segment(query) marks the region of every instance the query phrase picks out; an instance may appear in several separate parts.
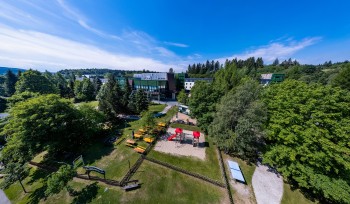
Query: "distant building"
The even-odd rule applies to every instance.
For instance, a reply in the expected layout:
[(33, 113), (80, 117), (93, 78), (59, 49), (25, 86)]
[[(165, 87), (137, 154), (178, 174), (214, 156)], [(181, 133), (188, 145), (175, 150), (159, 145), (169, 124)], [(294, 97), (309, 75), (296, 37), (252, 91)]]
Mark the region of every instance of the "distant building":
[(170, 98), (175, 99), (176, 88), (176, 84), (175, 77), (174, 73), (144, 73), (140, 74), (134, 74), (133, 83), (133, 89), (136, 90), (142, 89), (148, 93), (151, 98), (160, 100), (161, 99)]
[(194, 85), (196, 81), (205, 81), (211, 83), (213, 79), (211, 78), (185, 78), (184, 86), (186, 91), (190, 91)]
[(279, 74), (270, 73), (266, 74), (261, 74), (260, 80), (260, 84), (262, 84), (267, 85), (271, 83), (275, 83), (284, 81), (285, 78), (285, 74)]

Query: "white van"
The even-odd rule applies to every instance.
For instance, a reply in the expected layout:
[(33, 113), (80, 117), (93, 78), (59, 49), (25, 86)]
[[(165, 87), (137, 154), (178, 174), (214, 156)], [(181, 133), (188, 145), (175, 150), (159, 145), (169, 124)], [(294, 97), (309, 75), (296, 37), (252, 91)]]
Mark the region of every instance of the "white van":
[(191, 114), (190, 113), (189, 107), (184, 105), (179, 105), (179, 112), (183, 113), (187, 115)]

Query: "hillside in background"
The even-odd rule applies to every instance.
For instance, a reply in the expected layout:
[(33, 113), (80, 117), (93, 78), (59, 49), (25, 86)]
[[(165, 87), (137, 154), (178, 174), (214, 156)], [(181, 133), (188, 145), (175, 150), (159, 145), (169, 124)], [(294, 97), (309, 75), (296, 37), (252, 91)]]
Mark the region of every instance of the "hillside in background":
[(6, 74), (7, 70), (11, 70), (13, 73), (17, 74), (19, 70), (20, 71), (22, 72), (27, 71), (25, 69), (17, 68), (4, 67), (0, 67), (0, 75), (2, 75)]

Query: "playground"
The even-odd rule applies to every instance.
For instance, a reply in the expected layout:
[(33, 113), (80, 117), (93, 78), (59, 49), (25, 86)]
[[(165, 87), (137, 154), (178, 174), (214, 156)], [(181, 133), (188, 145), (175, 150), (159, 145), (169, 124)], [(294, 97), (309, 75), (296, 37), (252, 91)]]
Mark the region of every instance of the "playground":
[(169, 136), (167, 137), (163, 137), (163, 139), (158, 141), (154, 148), (155, 151), (166, 153), (174, 155), (195, 157), (202, 160), (205, 160), (205, 137), (203, 133), (200, 133), (199, 142), (198, 141), (198, 146), (193, 147), (193, 141), (194, 137), (193, 135), (193, 131), (182, 130), (184, 135), (181, 141), (179, 136), (171, 138), (175, 133), (176, 128), (168, 128), (167, 131), (166, 136)]
[[(234, 203), (257, 203), (252, 186), (252, 176), (256, 166), (248, 166), (242, 161), (223, 155), (224, 165), (220, 165), (219, 152), (211, 139), (202, 133), (199, 127), (186, 125), (194, 128), (190, 132), (185, 125), (175, 128), (168, 128), (168, 122), (177, 113), (177, 108), (173, 107), (160, 118), (156, 118), (156, 123), (150, 127), (144, 126), (140, 120), (130, 121), (120, 129), (121, 135), (116, 138), (112, 145), (106, 145), (104, 139), (88, 146), (81, 156), (76, 157), (73, 161), (73, 166), (77, 166), (77, 176), (67, 184), (75, 190), (75, 196), (70, 196), (66, 189), (55, 195), (45, 198), (44, 194), (45, 188), (45, 180), (51, 171), (45, 170), (45, 163), (41, 163), (46, 152), (44, 152), (33, 159), (30, 175), (22, 181), (30, 193), (23, 193), (18, 182), (4, 191), (12, 203), (230, 203), (221, 166), (226, 166), (226, 172), (233, 197)], [(227, 160), (238, 162), (247, 184), (236, 182), (230, 176)], [(156, 113), (164, 109), (166, 105), (153, 105), (149, 108)], [(161, 130), (165, 131), (157, 135), (154, 131)], [(291, 197), (295, 197), (295, 194), (290, 193)]]

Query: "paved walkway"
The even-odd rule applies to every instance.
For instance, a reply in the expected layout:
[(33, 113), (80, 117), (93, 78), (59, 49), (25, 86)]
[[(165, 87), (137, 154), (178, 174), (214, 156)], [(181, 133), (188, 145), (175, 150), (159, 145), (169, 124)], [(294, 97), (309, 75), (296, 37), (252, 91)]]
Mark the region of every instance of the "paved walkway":
[(160, 112), (166, 114), (172, 107), (172, 105), (168, 105), (162, 110), (164, 111)]
[(257, 203), (258, 204), (277, 204), (281, 203), (281, 201), (283, 194), (283, 183), (282, 176), (276, 174), (268, 171), (268, 167), (263, 165), (258, 165), (260, 166), (257, 166), (253, 175), (252, 182), (253, 187)]
[(0, 203), (3, 204), (11, 204), (11, 203), (4, 192), (2, 192), (4, 191), (0, 189)]

